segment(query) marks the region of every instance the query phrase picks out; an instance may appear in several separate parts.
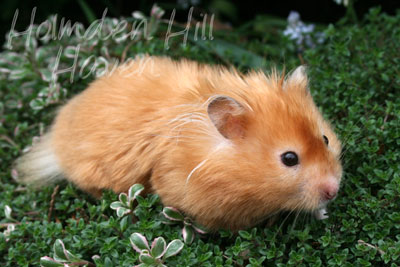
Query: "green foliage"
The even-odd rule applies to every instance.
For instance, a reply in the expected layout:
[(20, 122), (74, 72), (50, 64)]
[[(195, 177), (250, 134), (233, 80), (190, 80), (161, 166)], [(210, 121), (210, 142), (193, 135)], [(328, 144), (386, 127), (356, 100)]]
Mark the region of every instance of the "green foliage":
[(62, 267), (69, 264), (74, 265), (87, 265), (88, 263), (89, 262), (83, 260), (76, 256), (66, 249), (64, 243), (59, 239), (57, 239), (54, 244), (53, 247), (53, 254), (54, 254), (53, 258), (52, 258), (45, 256), (46, 257), (41, 257), (40, 261), (40, 265), (44, 267), (58, 267), (56, 266)]
[(138, 233), (133, 233), (130, 238), (131, 245), (136, 251), (140, 253), (139, 260), (142, 263), (138, 266), (166, 266), (162, 263), (164, 263), (166, 259), (175, 255), (179, 253), (183, 249), (184, 244), (181, 240), (177, 239), (173, 240), (167, 246), (163, 237), (157, 237), (152, 243), (150, 248), (146, 238), (142, 234)]
[[(308, 215), (281, 217), (271, 226), (262, 226), (233, 233), (226, 231), (203, 235), (184, 245), (179, 254), (164, 259), (167, 266), (362, 266), (396, 266), (400, 260), (400, 101), (400, 59), (398, 55), (400, 48), (400, 14), (392, 17), (380, 13), (375, 8), (360, 26), (330, 26), (326, 31), (326, 42), (298, 56), (294, 45), (280, 36), (274, 44), (263, 38), (254, 40), (243, 39), (247, 31), (230, 34), (215, 32), (216, 45), (191, 41), (186, 46), (182, 44), (182, 36), (171, 39), (169, 50), (164, 48), (164, 34), (167, 26), (162, 23), (154, 24), (152, 39), (141, 36), (133, 40), (113, 39), (80, 39), (75, 36), (51, 39), (32, 38), (27, 45), (21, 36), (12, 41), (13, 48), (0, 53), (0, 212), (0, 266), (22, 266), (39, 265), (44, 256), (54, 257), (53, 245), (63, 243), (62, 250), (68, 257), (98, 266), (130, 266), (140, 263), (140, 254), (131, 248), (130, 236), (138, 232), (148, 240), (157, 240), (152, 257), (158, 258), (167, 242), (182, 238), (180, 225), (163, 223), (162, 206), (157, 195), (143, 197), (132, 193), (119, 199), (121, 205), (130, 210), (125, 216), (117, 216), (109, 206), (118, 199), (114, 193), (105, 191), (101, 200), (96, 200), (67, 183), (34, 191), (17, 184), (12, 178), (17, 175), (12, 169), (12, 163), (32, 141), (32, 137), (40, 135), (54, 118), (56, 108), (73, 95), (83, 90), (95, 76), (90, 70), (94, 65), (99, 69), (108, 62), (122, 61), (141, 53), (188, 58), (207, 63), (234, 64), (242, 70), (252, 68), (260, 56), (280, 65), (286, 63), (288, 70), (301, 63), (301, 57), (309, 67), (310, 88), (316, 102), (335, 126), (344, 143), (344, 178), (338, 198), (330, 206), (330, 218), (323, 221), (308, 220)], [(60, 48), (59, 70), (73, 66), (78, 44), (79, 50), (76, 74), (71, 81), (71, 73), (61, 74), (54, 81), (51, 76)], [(244, 56), (238, 61), (236, 51), (246, 51), (257, 57)], [(111, 30), (116, 21), (108, 18), (104, 29)], [(258, 17), (247, 29), (253, 29), (262, 23)], [(138, 205), (133, 209), (131, 199), (136, 199)]]
[[(338, 225), (334, 235), (321, 237), (321, 241), (332, 264), (340, 264), (348, 262), (368, 262), (375, 266), (383, 262), (387, 264), (398, 261), (400, 249), (399, 213), (400, 179), (399, 149), (400, 125), (400, 92), (399, 57), (400, 45), (397, 41), (400, 37), (400, 29), (396, 26), (400, 21), (400, 15), (393, 17), (380, 14), (378, 9), (372, 9), (362, 26), (351, 26), (341, 29), (330, 26), (326, 32), (328, 38), (326, 46), (307, 52), (305, 59), (310, 67), (311, 87), (315, 100), (332, 120), (344, 143), (343, 161), (345, 174), (340, 196), (335, 202), (336, 208), (332, 220), (336, 220)], [(331, 246), (337, 248), (330, 251)], [(341, 251), (340, 256), (337, 251)]]
[[(145, 188), (141, 185), (139, 184), (135, 184), (128, 189), (128, 194), (124, 193), (119, 194), (119, 201), (114, 201), (116, 202), (111, 203), (110, 207), (115, 210), (118, 217), (122, 217), (128, 214), (133, 214), (135, 201), (139, 195), (144, 189)], [(154, 202), (158, 199), (154, 198)]]
[(164, 217), (163, 222), (168, 224), (179, 223), (183, 223), (182, 235), (183, 239), (186, 244), (190, 244), (194, 241), (196, 232), (199, 234), (205, 234), (209, 231), (207, 229), (193, 221), (188, 217), (186, 217), (178, 210), (174, 208), (170, 207), (165, 207), (162, 212), (162, 213)]

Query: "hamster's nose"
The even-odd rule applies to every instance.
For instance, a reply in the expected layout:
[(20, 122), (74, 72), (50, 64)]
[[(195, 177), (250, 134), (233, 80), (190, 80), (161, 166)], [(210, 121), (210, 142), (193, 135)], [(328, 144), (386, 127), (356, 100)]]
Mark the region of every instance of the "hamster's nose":
[(331, 200), (335, 198), (338, 192), (338, 188), (339, 186), (337, 182), (335, 181), (330, 181), (323, 184), (322, 184), (320, 188), (321, 198), (326, 201)]

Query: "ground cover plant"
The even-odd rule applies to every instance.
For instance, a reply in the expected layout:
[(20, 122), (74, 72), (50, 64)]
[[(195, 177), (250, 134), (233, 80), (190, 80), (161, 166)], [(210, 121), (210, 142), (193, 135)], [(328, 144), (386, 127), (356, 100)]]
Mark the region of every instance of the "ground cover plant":
[[(126, 39), (121, 35), (106, 39), (96, 37), (85, 39), (73, 35), (54, 39), (44, 38), (45, 32), (31, 38), (25, 36), (15, 37), (0, 55), (0, 266), (65, 266), (65, 264), (95, 266), (198, 266), (326, 266), (400, 266), (400, 68), (400, 28), (400, 12), (395, 16), (385, 15), (375, 8), (358, 24), (333, 25), (314, 29), (315, 36), (296, 39), (296, 35), (284, 34), (287, 23), (272, 23), (270, 18), (258, 17), (242, 27), (231, 31), (214, 29), (213, 40), (195, 39), (194, 31), (189, 32), (187, 45), (183, 44), (183, 36), (170, 39), (169, 49), (165, 49), (165, 35), (168, 25), (164, 20), (163, 10), (155, 6), (150, 15), (139, 13), (127, 20), (132, 26), (135, 20), (144, 18), (149, 22), (147, 30), (152, 39), (139, 32), (134, 40)], [(83, 90), (96, 74), (92, 68), (98, 71), (114, 60), (122, 61), (141, 53), (170, 56), (176, 58), (184, 57), (211, 64), (232, 64), (244, 71), (253, 68), (263, 68), (268, 71), (274, 65), (279, 69), (291, 69), (300, 64), (307, 64), (310, 78), (310, 88), (316, 102), (333, 124), (344, 145), (343, 157), (344, 175), (339, 196), (329, 207), (331, 217), (319, 222), (306, 214), (283, 214), (271, 225), (263, 225), (234, 233), (224, 230), (208, 234), (197, 228), (183, 215), (169, 207), (163, 207), (157, 195), (140, 196), (141, 186), (137, 185), (126, 195), (119, 196), (106, 190), (101, 200), (96, 200), (69, 184), (64, 183), (34, 191), (16, 183), (13, 178), (19, 174), (12, 169), (12, 162), (43, 133), (54, 117), (57, 108), (75, 94)], [(58, 70), (68, 70), (76, 61), (77, 68), (52, 77), (52, 71), (58, 61)], [(120, 20), (106, 19), (105, 30), (111, 30)], [(182, 30), (182, 23), (173, 25), (174, 31)], [(292, 15), (292, 33), (296, 27)], [(275, 27), (273, 31), (266, 31), (267, 26)], [(36, 27), (34, 31), (44, 30)]]

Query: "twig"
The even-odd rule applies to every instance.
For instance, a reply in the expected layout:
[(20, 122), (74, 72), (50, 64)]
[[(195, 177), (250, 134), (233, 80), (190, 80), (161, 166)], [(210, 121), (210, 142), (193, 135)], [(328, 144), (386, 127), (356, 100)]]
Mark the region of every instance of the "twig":
[(133, 40), (132, 41), (128, 43), (126, 47), (124, 49), (121, 55), (120, 62), (121, 60), (121, 64), (125, 62), (127, 54), (127, 53), (129, 49), (129, 48), (137, 41)]
[(82, 208), (77, 208), (77, 210), (80, 214), (82, 218), (85, 222), (86, 223), (88, 223), (90, 219), (89, 218), (85, 212), (86, 211)]
[(222, 255), (223, 257), (227, 259), (231, 259), (233, 263), (237, 266), (241, 266), (238, 262), (232, 259), (225, 255)]
[(7, 142), (13, 146), (18, 148), (17, 144), (9, 137), (5, 135), (1, 135), (0, 138), (1, 139)]
[(298, 57), (301, 63), (301, 65), (305, 65), (306, 63), (301, 53), (298, 53)]
[(370, 244), (362, 240), (358, 240), (358, 244), (363, 245), (376, 250), (378, 251), (380, 255), (384, 255), (385, 253), (384, 251), (375, 245)]
[(13, 190), (15, 191), (13, 192), (24, 192), (28, 190), (26, 187), (23, 187), (19, 186)]
[(19, 225), (22, 223), (18, 222), (13, 222), (15, 223), (2, 223), (0, 224), (0, 228), (6, 228), (10, 225)]
[(55, 198), (57, 194), (59, 189), (59, 185), (57, 185), (54, 189), (52, 194), (51, 197), (50, 205), (48, 213), (48, 222), (50, 222), (54, 207)]
[(38, 215), (39, 213), (39, 211), (27, 211), (29, 212), (25, 212), (24, 215), (32, 216), (33, 215)]
[(381, 130), (384, 130), (385, 126), (386, 123), (390, 114), (388, 113), (390, 112), (386, 113), (384, 118), (383, 123), (381, 127)]
[(92, 267), (92, 266), (95, 267), (96, 265), (91, 262), (86, 261), (83, 261), (79, 262), (72, 262), (67, 264), (70, 266), (81, 266), (86, 265)]

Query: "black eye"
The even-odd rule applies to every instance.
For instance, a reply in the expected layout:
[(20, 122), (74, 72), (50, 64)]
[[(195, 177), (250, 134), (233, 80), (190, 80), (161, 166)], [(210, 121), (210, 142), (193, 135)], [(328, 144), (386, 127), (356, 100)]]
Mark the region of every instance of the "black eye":
[(323, 134), (323, 138), (326, 145), (329, 145), (329, 139), (324, 135)]
[(280, 156), (282, 161), (285, 165), (290, 167), (298, 164), (299, 162), (297, 154), (294, 152), (288, 151), (290, 152), (286, 152)]

